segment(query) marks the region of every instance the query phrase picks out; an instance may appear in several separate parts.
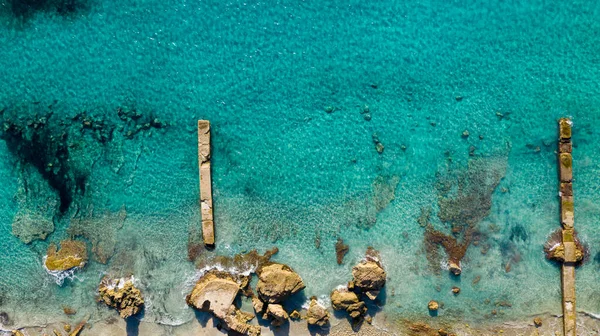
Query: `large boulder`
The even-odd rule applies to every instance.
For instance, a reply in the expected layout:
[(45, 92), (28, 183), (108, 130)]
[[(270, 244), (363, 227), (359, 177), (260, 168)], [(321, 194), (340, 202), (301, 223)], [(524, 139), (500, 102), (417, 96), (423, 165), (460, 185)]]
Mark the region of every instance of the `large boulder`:
[(386, 271), (377, 263), (370, 260), (363, 260), (352, 269), (354, 287), (364, 293), (369, 299), (374, 300), (378, 295), (386, 282)]
[(186, 298), (187, 303), (194, 308), (204, 311), (210, 312), (216, 317), (222, 320), (226, 317), (229, 309), (237, 296), (240, 286), (234, 277), (230, 273), (213, 270), (206, 273), (198, 280), (192, 291)]
[(60, 244), (60, 249), (57, 250), (57, 246), (53, 243), (51, 243), (47, 250), (47, 254), (44, 263), (46, 268), (50, 271), (65, 271), (77, 267), (83, 267), (86, 263), (88, 259), (86, 245), (84, 241), (64, 240)]
[(300, 276), (287, 265), (277, 263), (273, 263), (260, 268), (257, 272), (259, 280), (256, 288), (259, 296), (262, 301), (269, 304), (282, 302), (290, 296), (305, 288), (305, 286)]
[(343, 310), (347, 312), (354, 320), (365, 315), (367, 311), (366, 306), (364, 302), (359, 300), (358, 296), (353, 292), (350, 291), (346, 288), (340, 288), (333, 291), (330, 296), (333, 308), (336, 310)]
[(380, 253), (371, 247), (368, 247), (365, 258), (357, 265), (352, 269), (353, 279), (351, 285), (359, 291), (365, 294), (369, 299), (374, 300), (379, 294), (386, 282), (386, 273), (381, 262)]
[(308, 325), (315, 325), (323, 327), (328, 324), (329, 320), (329, 314), (325, 308), (318, 303), (316, 298), (312, 296), (306, 316)]
[(122, 318), (127, 318), (140, 312), (144, 304), (144, 300), (140, 290), (134, 286), (133, 277), (112, 279), (107, 276), (105, 276), (102, 280), (98, 290), (100, 296), (100, 300), (110, 307), (117, 309), (117, 310)]
[(276, 326), (280, 326), (287, 322), (289, 317), (287, 313), (280, 304), (270, 304), (267, 306), (266, 313), (264, 317), (265, 318), (272, 318), (271, 325)]

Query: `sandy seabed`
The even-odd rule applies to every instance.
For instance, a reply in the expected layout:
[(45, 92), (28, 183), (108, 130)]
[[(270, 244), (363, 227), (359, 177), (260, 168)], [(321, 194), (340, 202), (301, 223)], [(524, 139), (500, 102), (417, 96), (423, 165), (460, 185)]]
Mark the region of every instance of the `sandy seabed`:
[[(537, 315), (521, 321), (512, 321), (496, 322), (492, 320), (486, 325), (476, 326), (465, 323), (446, 321), (442, 318), (433, 318), (427, 321), (410, 321), (406, 320), (388, 321), (383, 314), (379, 314), (374, 320), (372, 324), (364, 323), (358, 329), (354, 329), (347, 319), (333, 319), (330, 327), (326, 329), (308, 328), (305, 321), (292, 321), (287, 325), (276, 328), (263, 326), (261, 335), (282, 336), (286, 335), (341, 336), (351, 335), (370, 336), (406, 335), (411, 336), (432, 336), (443, 335), (438, 330), (443, 329), (448, 335), (465, 336), (477, 335), (484, 336), (490, 335), (517, 336), (555, 336), (562, 335), (562, 317), (554, 315)], [(123, 320), (118, 318), (108, 321), (89, 323), (80, 335), (84, 336), (153, 335), (159, 336), (168, 335), (180, 336), (189, 335), (199, 335), (214, 336), (227, 335), (226, 331), (217, 329), (217, 323), (214, 319), (206, 317), (197, 319), (177, 327), (142, 322), (135, 326), (129, 325)], [(579, 313), (577, 335), (581, 336), (600, 335), (600, 320), (584, 313)], [(64, 334), (64, 323), (56, 323), (41, 327), (30, 327), (21, 329), (24, 335), (54, 335), (55, 330)], [(533, 322), (533, 317), (541, 317), (542, 323), (541, 327), (536, 327)], [(11, 335), (9, 331), (2, 335)]]

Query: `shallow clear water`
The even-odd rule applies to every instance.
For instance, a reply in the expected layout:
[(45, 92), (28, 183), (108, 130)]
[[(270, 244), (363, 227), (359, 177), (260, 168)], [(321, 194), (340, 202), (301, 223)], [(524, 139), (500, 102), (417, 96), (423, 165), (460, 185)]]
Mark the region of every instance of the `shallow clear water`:
[[(134, 272), (149, 300), (143, 320), (177, 325), (195, 317), (183, 301), (196, 273), (186, 254), (190, 230), (199, 227), (196, 119), (211, 119), (213, 134), (213, 184), (218, 254), (230, 255), (255, 248), (261, 252), (276, 245), (281, 250), (274, 259), (288, 264), (301, 274), (307, 285), (306, 296), (324, 296), (351, 278), (351, 268), (371, 245), (380, 251), (389, 276), (383, 311), (394, 317), (427, 316), (426, 303), (433, 298), (446, 303), (440, 315), (482, 322), (493, 308), (501, 312), (494, 319), (507, 320), (545, 312), (560, 313), (559, 268), (543, 259), (542, 245), (558, 224), (556, 150), (557, 118), (570, 115), (574, 122), (575, 223), (593, 258), (578, 271), (578, 309), (600, 314), (598, 250), (600, 235), (595, 229), (600, 210), (597, 204), (600, 85), (599, 3), (587, 1), (564, 2), (364, 1), (273, 2), (129, 1), (94, 0), (64, 16), (51, 8), (28, 12), (25, 18), (16, 18), (9, 5), (0, 3), (0, 105), (6, 109), (4, 119), (54, 112), (52, 133), (66, 130), (57, 124), (83, 111), (117, 127), (113, 139), (102, 145), (91, 132), (73, 133), (69, 160), (71, 167), (85, 176), (85, 192), (76, 193), (66, 215), (44, 213), (55, 229), (46, 239), (26, 244), (13, 235), (13, 220), (20, 211), (36, 212), (57, 194), (31, 165), (21, 164), (4, 141), (0, 142), (0, 233), (1, 311), (6, 311), (15, 325), (32, 325), (62, 317), (62, 305), (76, 308), (79, 316), (100, 320), (115, 313), (93, 301), (97, 286), (104, 272)], [(478, 172), (499, 171), (504, 175), (493, 192), (491, 211), (477, 226), (486, 238), (468, 249), (460, 280), (431, 269), (424, 254), (423, 229), (417, 221), (422, 209), (433, 207), (432, 220), (437, 227), (438, 179), (465, 171), (469, 161), (483, 162)], [(93, 261), (60, 286), (41, 266), (48, 242), (57, 242), (74, 232), (98, 247), (108, 263)], [(142, 131), (129, 140), (117, 113), (118, 107), (158, 118), (171, 126)], [(337, 266), (334, 246), (338, 236), (351, 246), (343, 265)], [(376, 151), (373, 133), (386, 148), (381, 154)], [(458, 283), (463, 291), (454, 298), (449, 289)], [(512, 307), (496, 306), (499, 301), (509, 302)], [(24, 193), (23, 184), (37, 186)]]

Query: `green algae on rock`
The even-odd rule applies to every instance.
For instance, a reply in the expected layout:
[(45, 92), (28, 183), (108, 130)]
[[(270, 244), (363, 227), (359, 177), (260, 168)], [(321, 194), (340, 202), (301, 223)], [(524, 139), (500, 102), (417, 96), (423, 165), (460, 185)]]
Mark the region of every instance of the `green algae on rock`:
[(140, 312), (144, 304), (144, 300), (140, 290), (134, 286), (134, 277), (112, 279), (106, 275), (102, 280), (98, 288), (99, 296), (99, 301), (103, 302), (110, 307), (116, 309), (122, 318), (127, 318)]
[(86, 263), (88, 259), (87, 252), (87, 247), (84, 241), (64, 240), (60, 244), (60, 249), (57, 250), (57, 246), (53, 243), (50, 244), (47, 251), (47, 255), (44, 262), (47, 269), (51, 271), (65, 271), (77, 267), (83, 267)]

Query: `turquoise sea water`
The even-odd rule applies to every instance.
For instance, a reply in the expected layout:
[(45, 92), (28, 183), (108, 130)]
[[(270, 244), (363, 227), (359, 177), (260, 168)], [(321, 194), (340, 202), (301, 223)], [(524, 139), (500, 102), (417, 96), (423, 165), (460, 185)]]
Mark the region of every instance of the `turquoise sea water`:
[[(558, 225), (556, 150), (557, 118), (570, 115), (574, 122), (575, 225), (590, 248), (591, 259), (577, 271), (578, 310), (600, 314), (599, 264), (598, 199), (600, 96), (600, 5), (592, 1), (281, 1), (255, 2), (79, 0), (71, 13), (58, 13), (54, 5), (15, 14), (9, 1), (0, 4), (0, 110), (4, 109), (3, 123), (53, 113), (46, 129), (55, 139), (68, 132), (68, 157), (62, 161), (69, 174), (82, 177), (70, 202), (63, 201), (30, 161), (22, 163), (7, 141), (0, 141), (0, 247), (0, 311), (8, 313), (7, 328), (63, 319), (63, 305), (77, 309), (77, 318), (104, 319), (115, 314), (93, 300), (102, 274), (134, 272), (148, 300), (143, 320), (176, 325), (195, 318), (183, 299), (193, 283), (195, 269), (186, 257), (190, 231), (199, 226), (196, 119), (211, 119), (213, 148), (213, 185), (218, 248), (213, 253), (229, 255), (256, 248), (261, 252), (276, 245), (280, 251), (273, 259), (291, 265), (306, 281), (305, 295), (327, 297), (331, 289), (350, 280), (352, 268), (370, 245), (380, 251), (389, 276), (383, 310), (391, 318), (430, 318), (426, 308), (431, 298), (445, 302), (439, 316), (477, 322), (489, 320), (491, 309), (499, 310), (496, 321), (515, 319), (545, 312), (560, 313), (559, 269), (544, 259), (542, 244)], [(436, 218), (439, 180), (467, 171), (468, 162), (477, 162), (475, 174), (498, 172), (504, 175), (492, 196), (491, 213), (478, 224), (483, 241), (467, 250), (460, 280), (429, 268), (418, 219), (422, 209), (431, 208), (435, 227), (445, 227)], [(106, 265), (94, 260), (60, 285), (41, 265), (48, 244), (68, 237), (73, 232), (95, 245)], [(101, 142), (97, 131), (74, 126), (73, 117), (83, 111), (114, 128), (110, 141)], [(119, 119), (118, 109), (142, 113), (140, 126), (157, 117), (165, 127), (155, 127), (127, 136), (138, 124)], [(24, 233), (46, 231), (49, 237), (26, 244), (13, 234), (15, 217)], [(343, 265), (337, 266), (334, 245), (340, 237), (351, 247)], [(374, 136), (385, 146), (383, 153), (376, 152)], [(449, 288), (459, 284), (462, 293), (454, 298)]]

